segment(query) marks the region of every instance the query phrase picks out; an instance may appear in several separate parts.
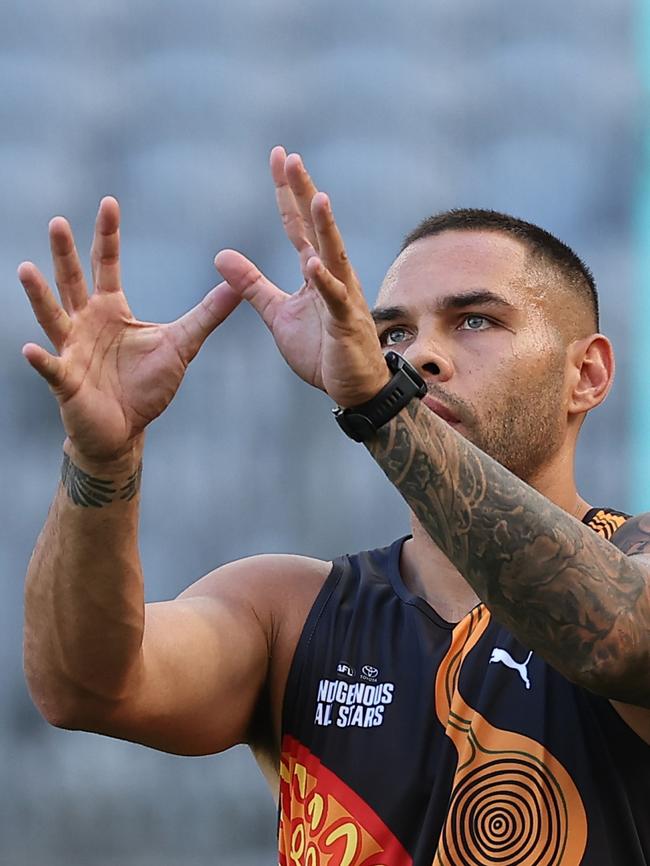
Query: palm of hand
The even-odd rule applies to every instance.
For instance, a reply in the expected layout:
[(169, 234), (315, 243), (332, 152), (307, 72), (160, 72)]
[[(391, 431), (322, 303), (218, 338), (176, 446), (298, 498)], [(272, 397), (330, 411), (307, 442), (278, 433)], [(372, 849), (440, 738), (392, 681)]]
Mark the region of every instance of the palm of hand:
[(62, 380), (52, 388), (59, 401), (62, 419), (68, 436), (90, 457), (103, 457), (118, 452), (168, 407), (180, 384), (187, 366), (178, 349), (168, 326), (139, 322), (133, 317), (122, 292), (92, 296), (85, 307), (71, 318), (72, 326), (60, 353)]
[(307, 383), (324, 390), (322, 363), (322, 351), (326, 326), (327, 312), (324, 303), (316, 290), (312, 286), (304, 285), (297, 293), (287, 296), (278, 307), (272, 320), (269, 325), (281, 353), (291, 368)]

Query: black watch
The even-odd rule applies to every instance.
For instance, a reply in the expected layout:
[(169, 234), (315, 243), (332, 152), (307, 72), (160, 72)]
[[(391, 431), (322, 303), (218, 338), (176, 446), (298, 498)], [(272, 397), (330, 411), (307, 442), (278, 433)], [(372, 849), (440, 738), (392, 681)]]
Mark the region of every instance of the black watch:
[(421, 398), (427, 394), (427, 385), (412, 365), (396, 352), (390, 351), (384, 355), (388, 368), (394, 374), (392, 378), (374, 398), (358, 406), (343, 409), (338, 407), (332, 411), (340, 427), (349, 437), (358, 442), (364, 442), (372, 438), (380, 427), (384, 425), (415, 397)]

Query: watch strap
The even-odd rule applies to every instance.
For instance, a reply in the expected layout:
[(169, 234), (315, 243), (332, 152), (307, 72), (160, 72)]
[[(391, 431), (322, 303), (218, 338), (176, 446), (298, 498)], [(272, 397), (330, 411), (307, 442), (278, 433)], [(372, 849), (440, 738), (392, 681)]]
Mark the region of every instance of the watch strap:
[(387, 365), (394, 375), (388, 383), (372, 399), (354, 407), (344, 408), (338, 407), (333, 410), (334, 417), (341, 428), (349, 437), (358, 442), (363, 442), (373, 437), (379, 428), (391, 419), (415, 397), (422, 398), (427, 392), (426, 384), (415, 368), (397, 353), (390, 351), (385, 356)]

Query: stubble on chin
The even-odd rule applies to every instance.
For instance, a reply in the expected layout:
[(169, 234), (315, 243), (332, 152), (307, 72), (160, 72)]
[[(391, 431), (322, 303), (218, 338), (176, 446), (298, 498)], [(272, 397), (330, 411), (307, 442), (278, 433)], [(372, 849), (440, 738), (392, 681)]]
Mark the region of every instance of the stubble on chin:
[(525, 387), (519, 384), (510, 388), (506, 395), (502, 393), (486, 403), (490, 408), (482, 414), (476, 412), (472, 423), (463, 431), (466, 438), (522, 480), (529, 483), (560, 449), (564, 441), (566, 430), (559, 398), (564, 377), (545, 378), (543, 383), (528, 382)]

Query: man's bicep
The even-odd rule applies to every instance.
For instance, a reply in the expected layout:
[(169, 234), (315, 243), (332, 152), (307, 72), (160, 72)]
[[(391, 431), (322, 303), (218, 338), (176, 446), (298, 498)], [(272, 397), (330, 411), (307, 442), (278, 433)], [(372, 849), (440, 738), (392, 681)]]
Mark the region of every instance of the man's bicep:
[(250, 602), (248, 587), (255, 575), (249, 574), (244, 561), (227, 566), (205, 577), (175, 600), (146, 605), (144, 638), (140, 658), (125, 698), (100, 721), (101, 732), (179, 754), (207, 754), (217, 752), (244, 741), (268, 672), (271, 635), (270, 620), (264, 613), (264, 598), (258, 598), (256, 607)]
[[(638, 614), (641, 621), (639, 631), (641, 641), (645, 639), (645, 650), (650, 666), (650, 513), (645, 513), (628, 519), (612, 537), (611, 541), (621, 551), (634, 559), (635, 563), (643, 570), (647, 578), (646, 591), (638, 599)], [(611, 699), (611, 705), (632, 730), (646, 742), (650, 744), (650, 707), (629, 704)]]
[(271, 712), (261, 714), (277, 725), (289, 666), (308, 611), (331, 567), (331, 563), (301, 556), (283, 555), (263, 555), (233, 562), (215, 570), (187, 588), (176, 600), (146, 605), (144, 640), (140, 659), (123, 700), (86, 729), (134, 741), (162, 750), (182, 754), (211, 754), (249, 740), (254, 720), (260, 719), (261, 700), (272, 700)]

